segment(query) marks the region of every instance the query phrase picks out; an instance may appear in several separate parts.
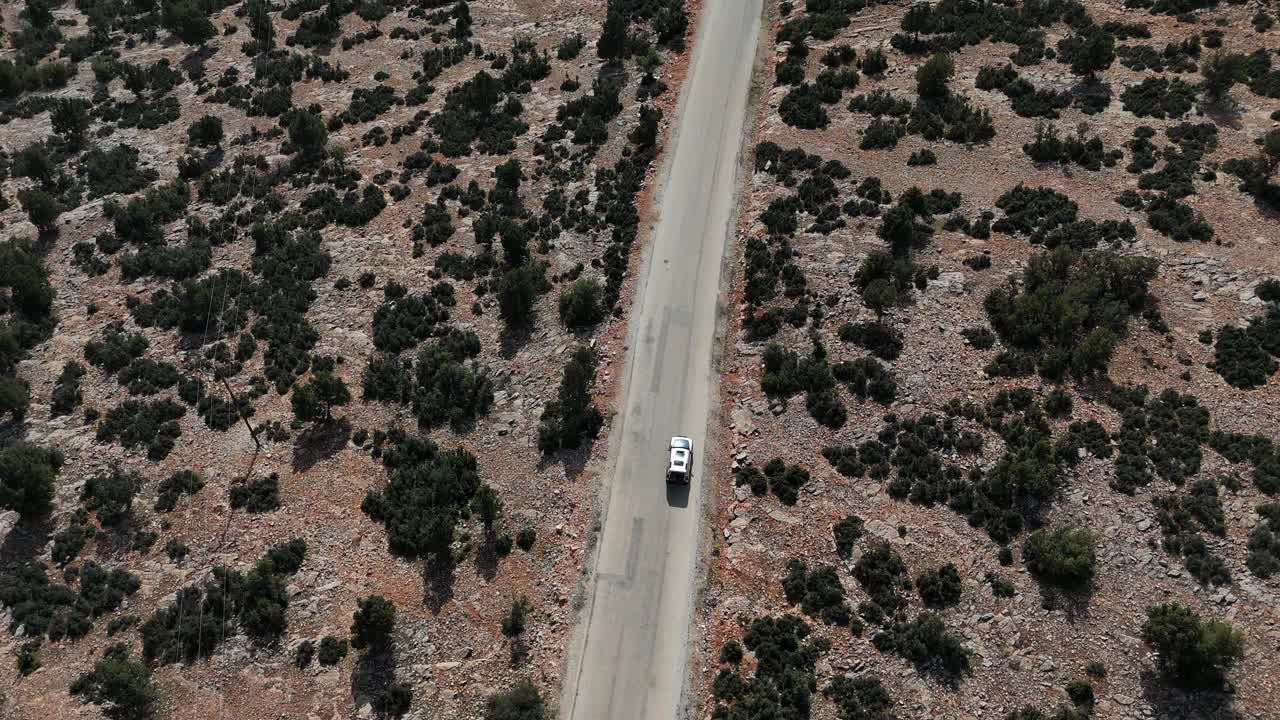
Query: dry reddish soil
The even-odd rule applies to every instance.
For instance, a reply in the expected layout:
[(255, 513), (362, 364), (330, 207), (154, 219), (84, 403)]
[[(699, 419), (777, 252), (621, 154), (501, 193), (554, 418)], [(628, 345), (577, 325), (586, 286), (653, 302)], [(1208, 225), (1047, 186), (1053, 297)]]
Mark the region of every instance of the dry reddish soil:
[[(479, 557), (481, 528), (474, 517), (460, 525), (453, 577), (444, 579), (389, 551), (386, 528), (360, 510), (367, 490), (387, 483), (383, 465), (347, 435), (320, 450), (301, 442), (299, 427), (258, 449), (243, 423), (215, 433), (192, 411), (182, 416), (176, 448), (161, 461), (95, 439), (95, 425), (80, 409), (51, 419), (50, 398), (64, 362), (83, 359), (83, 346), (114, 319), (137, 331), (125, 301), (170, 285), (157, 277), (125, 282), (115, 264), (95, 278), (74, 265), (72, 247), (111, 227), (100, 199), (66, 211), (41, 249), (55, 290), (56, 331), (19, 365), (19, 376), (31, 386), (31, 405), (23, 424), (5, 435), (59, 448), (65, 455), (52, 515), (40, 533), (5, 515), (6, 548), (25, 546), (24, 559), (50, 564), (49, 533), (67, 527), (87, 477), (115, 465), (138, 472), (145, 481), (133, 504), (137, 526), (159, 535), (150, 550), (121, 549), (99, 535), (72, 566), (91, 560), (137, 573), (141, 588), (78, 641), (44, 642), (39, 670), (24, 678), (15, 669), (17, 649), (27, 639), (7, 629), (0, 638), (0, 716), (7, 718), (98, 717), (100, 710), (68, 694), (68, 686), (114, 641), (140, 648), (136, 627), (108, 639), (107, 621), (129, 615), (144, 621), (185, 586), (205, 580), (216, 564), (246, 570), (269, 546), (295, 538), (306, 539), (306, 561), (289, 580), (288, 630), (277, 647), (257, 648), (241, 635), (230, 637), (206, 660), (155, 668), (156, 716), (179, 718), (335, 718), (370, 715), (370, 705), (352, 691), (362, 654), (354, 649), (335, 667), (294, 667), (294, 649), (304, 640), (347, 635), (358, 598), (378, 593), (396, 604), (395, 677), (414, 688), (410, 717), (480, 717), (487, 696), (527, 677), (555, 704), (584, 561), (593, 541), (593, 498), (608, 445), (607, 427), (590, 447), (543, 458), (537, 447), (538, 418), (556, 392), (564, 362), (577, 344), (592, 344), (602, 358), (593, 393), (606, 416), (624, 350), (630, 273), (619, 291), (621, 312), (586, 332), (570, 333), (556, 317), (560, 282), (538, 302), (534, 329), (513, 341), (504, 329), (492, 294), (478, 296), (475, 282), (457, 281), (453, 323), (480, 336), (480, 357), (496, 382), (493, 408), (467, 433), (435, 428), (428, 435), (445, 449), (460, 446), (477, 456), (482, 481), (496, 490), (503, 504), (502, 531), (536, 530), (534, 547), (496, 559)], [(415, 258), (409, 228), (439, 193), (418, 174), (405, 184), (410, 192), (360, 227), (328, 226), (322, 234), (331, 269), (316, 282), (307, 320), (320, 336), (313, 353), (339, 358), (336, 372), (352, 390), (353, 402), (334, 411), (353, 431), (400, 427), (413, 434), (417, 424), (407, 407), (360, 400), (361, 375), (373, 351), (371, 320), (389, 281), (423, 293), (440, 252), (474, 253), (472, 222), (453, 200), (447, 204), (457, 231), (449, 241)], [(517, 137), (514, 153), (449, 158), (460, 171), (454, 185), (492, 188), (494, 167), (515, 157), (529, 173), (539, 162), (532, 149), (564, 101), (587, 94), (602, 63), (594, 53), (606, 3), (557, 0), (471, 3), (472, 39), (487, 52), (509, 55), (513, 41), (525, 38), (550, 57), (551, 73), (521, 97), (526, 132)], [(349, 13), (340, 20), (344, 38), (377, 25), (382, 36), (344, 50), (339, 44), (317, 54), (351, 74), (344, 82), (305, 79), (293, 85), (293, 106), (319, 105), (323, 118), (346, 109), (355, 87), (371, 87), (378, 71), (401, 98), (414, 85), (422, 51), (437, 46), (430, 32), (452, 26), (409, 16), (414, 3), (387, 3), (401, 6), (374, 24)], [(366, 183), (383, 170), (394, 176), (428, 133), (423, 127), (396, 143), (364, 146), (360, 138), (375, 125), (391, 128), (440, 111), (449, 90), (492, 64), (477, 53), (444, 70), (422, 105), (397, 104), (373, 121), (346, 125), (328, 136)], [(200, 97), (193, 82), (179, 77), (180, 118), (152, 130), (119, 129), (94, 142), (134, 145), (162, 184), (176, 177), (189, 123), (208, 113), (221, 118), (227, 140), (278, 127), (276, 117), (255, 117)], [(536, 212), (551, 187), (595, 197), (594, 174), (618, 161), (637, 122), (639, 70), (630, 62), (619, 97), (623, 106), (581, 176), (565, 184), (545, 175), (521, 184), (520, 200)], [(250, 59), (239, 49), (249, 32), (236, 3), (210, 16), (220, 33), (206, 47), (205, 78), (214, 82), (231, 66), (252, 77)], [(609, 228), (582, 233), (568, 226), (550, 247), (534, 251), (555, 278), (585, 263), (584, 277), (602, 277), (590, 261), (602, 255)], [(279, 474), (281, 509), (259, 515), (229, 508), (228, 491), (234, 481)], [(181, 468), (199, 471), (206, 486), (165, 515), (151, 512), (159, 481)], [(118, 46), (121, 59), (140, 64), (166, 59), (177, 66), (192, 50), (160, 31), (158, 40)], [(683, 53), (665, 49), (655, 73), (670, 89), (648, 103), (665, 111), (658, 144), (673, 112), (684, 63)], [(48, 112), (7, 122), (0, 143), (10, 155), (52, 133)], [(85, 407), (105, 412), (129, 396), (124, 388), (93, 366), (81, 384)], [(29, 180), (8, 177), (1, 187), (11, 206), (0, 215), (5, 238), (37, 238), (14, 196)], [(151, 343), (147, 356), (184, 367), (199, 354), (181, 346), (174, 331), (141, 329)], [(515, 597), (523, 595), (532, 603), (520, 661), (513, 661), (513, 644), (499, 629)], [(119, 79), (101, 88), (85, 60), (58, 97), (88, 97), (97, 92), (129, 98)], [(292, 422), (289, 395), (270, 391), (254, 402), (253, 426)], [(287, 162), (278, 136), (227, 146), (227, 156), (262, 154), (273, 167)], [(212, 268), (248, 268), (252, 245), (243, 238), (213, 249)], [(85, 16), (69, 2), (53, 10), (68, 38), (85, 32)], [(576, 33), (587, 41), (578, 57), (558, 60), (556, 46)], [(259, 351), (232, 382), (241, 394), (263, 365)], [(300, 23), (281, 17), (279, 5), (272, 14), (278, 46)], [(186, 213), (209, 220), (222, 208), (194, 197)], [(19, 29), (21, 2), (2, 9), (5, 28)], [(178, 563), (165, 556), (167, 542), (183, 542), (190, 553)], [(423, 32), (420, 40), (390, 37), (397, 26)], [(164, 229), (175, 244), (185, 235), (180, 221)], [(285, 201), (295, 207), (305, 193), (284, 186)], [(655, 161), (636, 203), (645, 208)], [(354, 282), (365, 272), (377, 277), (373, 288)], [(560, 90), (570, 77), (582, 83), (577, 91)], [(644, 238), (632, 247), (632, 268)]]
[[(1013, 540), (1014, 564), (1002, 568), (994, 541), (944, 504), (925, 506), (889, 496), (886, 482), (841, 476), (822, 456), (823, 447), (875, 438), (887, 413), (914, 419), (956, 399), (982, 404), (1009, 387), (1051, 388), (1037, 378), (991, 377), (984, 369), (1003, 347), (979, 351), (959, 331), (989, 324), (982, 300), (1039, 251), (1025, 237), (996, 232), (982, 240), (932, 224), (936, 231), (915, 262), (941, 271), (910, 303), (891, 308), (883, 319), (903, 335), (905, 350), (888, 364), (898, 381), (897, 398), (885, 406), (838, 389), (849, 415), (838, 430), (820, 425), (806, 412), (803, 393), (781, 404), (761, 391), (762, 351), (770, 341), (807, 354), (814, 322), (801, 329), (785, 323), (770, 340), (750, 341), (744, 329), (745, 243), (768, 234), (759, 218), (771, 201), (793, 191), (756, 165), (742, 197), (736, 254), (739, 260), (723, 368), (721, 417), (728, 440), (712, 460), (719, 503), (701, 621), (702, 717), (713, 717), (712, 682), (721, 670), (720, 648), (756, 618), (803, 612), (784, 597), (782, 581), (788, 559), (836, 567), (851, 608), (867, 597), (834, 547), (832, 525), (849, 515), (859, 515), (867, 528), (852, 558), (880, 539), (905, 559), (910, 576), (949, 562), (958, 568), (963, 584), (961, 600), (940, 614), (971, 652), (972, 673), (952, 687), (929, 679), (897, 655), (876, 650), (872, 624), (860, 635), (806, 616), (815, 636), (829, 639), (833, 648), (818, 660), (812, 717), (837, 718), (837, 707), (821, 693), (837, 675), (878, 677), (893, 697), (892, 710), (900, 718), (998, 718), (1029, 704), (1048, 711), (1068, 700), (1064, 688), (1072, 681), (1093, 679), (1098, 718), (1274, 717), (1277, 698), (1277, 581), (1256, 577), (1246, 566), (1248, 533), (1260, 521), (1254, 507), (1270, 499), (1247, 481), (1249, 471), (1205, 447), (1200, 479), (1238, 472), (1247, 480), (1238, 492), (1221, 492), (1227, 532), (1208, 541), (1230, 570), (1230, 584), (1206, 588), (1189, 575), (1179, 558), (1162, 550), (1151, 497), (1178, 489), (1161, 479), (1129, 496), (1109, 488), (1114, 464), (1090, 458), (1068, 471), (1045, 522), (1089, 528), (1098, 543), (1095, 585), (1082, 610), (1044, 609), (1039, 586), (1020, 561), (1023, 534)], [(876, 5), (852, 14), (850, 24), (828, 40), (810, 38), (805, 78), (812, 83), (827, 49), (848, 43), (862, 59), (870, 48), (884, 48), (890, 68), (881, 76), (866, 77), (827, 108), (831, 123), (823, 129), (799, 129), (784, 122), (778, 108), (790, 88), (773, 82), (788, 46), (773, 37), (784, 21), (804, 15), (803, 1), (785, 17), (772, 2), (767, 42), (776, 46), (760, 76), (753, 139), (843, 162), (853, 177), (838, 182), (841, 205), (861, 179), (875, 175), (896, 198), (911, 186), (962, 193), (959, 215), (977, 218), (1016, 184), (1057, 189), (1079, 205), (1080, 218), (1132, 220), (1137, 239), (1119, 245), (1121, 254), (1151, 256), (1161, 262), (1151, 287), (1170, 332), (1158, 334), (1136, 319), (1117, 348), (1109, 368), (1109, 382), (1194, 395), (1211, 414), (1211, 428), (1280, 437), (1280, 387), (1273, 376), (1264, 386), (1237, 390), (1206, 366), (1214, 354), (1197, 336), (1258, 314), (1257, 282), (1280, 273), (1280, 227), (1275, 212), (1256, 205), (1219, 166), (1228, 159), (1257, 153), (1253, 141), (1278, 125), (1273, 114), (1280, 103), (1235, 85), (1230, 108), (1174, 119), (1139, 118), (1124, 110), (1118, 94), (1147, 75), (1115, 63), (1099, 77), (1112, 88), (1112, 103), (1099, 115), (1066, 108), (1054, 124), (1066, 135), (1082, 122), (1110, 148), (1122, 148), (1139, 124), (1155, 128), (1157, 141), (1177, 122), (1213, 122), (1219, 142), (1205, 163), (1219, 168), (1215, 179), (1196, 182), (1196, 193), (1185, 199), (1215, 228), (1213, 242), (1175, 242), (1114, 201), (1119, 191), (1137, 189), (1137, 175), (1125, 171), (1130, 152), (1115, 166), (1091, 172), (1076, 165), (1035, 164), (1020, 148), (1034, 138), (1037, 119), (1018, 117), (1003, 93), (974, 87), (979, 67), (1005, 64), (1014, 45), (986, 42), (955, 52), (951, 90), (991, 113), (996, 135), (988, 142), (966, 145), (905, 135), (893, 149), (858, 149), (870, 115), (846, 109), (851, 97), (882, 88), (914, 102), (916, 70), (928, 56), (909, 56), (888, 46), (909, 4)], [(1173, 600), (1233, 625), (1246, 638), (1245, 656), (1229, 677), (1233, 693), (1186, 694), (1169, 688), (1158, 675), (1154, 651), (1140, 639), (1145, 607)], [(886, 245), (877, 236), (880, 218), (854, 217), (827, 235), (807, 230), (813, 216), (801, 215), (800, 230), (789, 237), (810, 296), (825, 312), (817, 331), (833, 364), (867, 354), (836, 335), (842, 323), (877, 319), (861, 302), (852, 278), (863, 256)], [(1153, 37), (1116, 43), (1162, 46), (1213, 28), (1224, 32), (1224, 48), (1245, 53), (1276, 44), (1277, 31), (1255, 32), (1249, 23), (1257, 8), (1225, 5), (1197, 13), (1191, 23), (1110, 3), (1085, 2), (1095, 22), (1145, 22)], [(812, 477), (792, 506), (734, 484), (734, 468), (777, 458), (805, 467)], [(1121, 416), (1102, 401), (1107, 382), (1069, 383), (1076, 420), (1096, 419), (1114, 433)], [(1079, 81), (1065, 65), (1047, 59), (1018, 71), (1040, 88), (1069, 89)], [(997, 599), (983, 578), (994, 570), (1015, 585), (1016, 596)], [(908, 156), (927, 147), (937, 155), (937, 165), (907, 166)], [(990, 443), (973, 465), (989, 470), (1000, 455)], [(984, 252), (992, 267), (976, 272), (961, 261)], [(1050, 49), (1070, 31), (1060, 23), (1046, 30)], [(1084, 667), (1095, 660), (1106, 665), (1106, 678), (1088, 678)], [(922, 610), (918, 595), (911, 594), (908, 617)], [(790, 307), (779, 286), (778, 297), (766, 306)], [(1164, 74), (1198, 83), (1198, 73)], [(741, 673), (749, 676), (755, 661), (749, 652)]]

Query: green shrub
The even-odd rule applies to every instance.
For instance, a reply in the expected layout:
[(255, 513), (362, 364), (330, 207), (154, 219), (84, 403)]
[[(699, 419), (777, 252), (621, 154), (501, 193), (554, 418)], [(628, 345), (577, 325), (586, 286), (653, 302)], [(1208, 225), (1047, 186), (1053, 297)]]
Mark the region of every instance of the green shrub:
[(262, 513), (277, 510), (281, 505), (279, 494), (279, 476), (275, 472), (267, 476), (254, 479), (247, 479), (233, 484), (229, 490), (229, 501), (232, 509), (244, 509), (252, 513)]
[(606, 309), (603, 304), (603, 287), (597, 280), (584, 278), (577, 280), (574, 284), (562, 291), (559, 300), (559, 313), (562, 322), (571, 329), (580, 329), (592, 326), (602, 321), (606, 315)]
[(917, 576), (915, 586), (920, 595), (921, 599), (927, 607), (938, 608), (948, 607), (958, 603), (961, 595), (961, 582), (958, 570), (953, 563), (948, 563), (936, 569), (926, 571)]
[(51, 233), (55, 228), (54, 224), (57, 219), (66, 209), (53, 195), (39, 188), (28, 188), (19, 191), (17, 197), (30, 222), (42, 233)]
[(1082, 528), (1060, 527), (1052, 531), (1038, 530), (1030, 535), (1023, 547), (1022, 556), (1030, 572), (1043, 582), (1067, 589), (1078, 589), (1088, 585), (1092, 581), (1096, 566), (1095, 541), (1092, 533)]
[(148, 720), (153, 717), (154, 707), (158, 699), (156, 691), (152, 685), (150, 669), (144, 664), (130, 658), (128, 646), (124, 644), (116, 644), (107, 648), (102, 658), (96, 661), (92, 670), (78, 676), (70, 685), (70, 693), (84, 702), (101, 706), (104, 716), (112, 720)]
[(224, 138), (223, 125), (221, 119), (211, 115), (204, 115), (190, 125), (187, 132), (189, 141), (192, 145), (207, 146), (219, 146)]
[(1191, 110), (1194, 105), (1199, 90), (1197, 86), (1176, 78), (1171, 80), (1162, 77), (1146, 78), (1140, 83), (1127, 87), (1120, 96), (1125, 109), (1138, 117), (1171, 118), (1181, 117)]
[(173, 510), (182, 495), (193, 495), (203, 488), (204, 482), (200, 475), (190, 470), (179, 470), (161, 482), (158, 488), (157, 498), (153, 509), (157, 512), (169, 512)]
[(369, 490), (361, 506), (362, 511), (386, 526), (389, 546), (394, 554), (412, 558), (434, 555), (448, 560), (457, 524), (461, 522), (482, 485), (478, 472), (476, 458), (461, 448), (445, 451), (429, 440), (405, 437), (401, 432), (392, 433), (390, 446), (383, 451), (382, 459), (389, 476), (386, 488)]
[(110, 442), (118, 440), (121, 445), (129, 449), (146, 446), (148, 459), (159, 460), (168, 455), (181, 433), (177, 420), (185, 414), (185, 408), (169, 399), (153, 401), (127, 400), (109, 411), (106, 417), (98, 427), (95, 437), (100, 441)]
[(932, 613), (922, 613), (911, 621), (896, 623), (875, 635), (872, 639), (873, 645), (882, 652), (894, 652), (911, 662), (923, 672), (939, 676), (953, 683), (971, 672), (970, 662), (971, 652), (963, 646), (962, 636), (949, 631), (940, 617)]
[(486, 699), (484, 716), (485, 720), (546, 720), (546, 709), (538, 688), (524, 678), (517, 681), (511, 689), (491, 695)]
[(35, 518), (48, 511), (55, 492), (55, 479), (63, 462), (63, 455), (57, 450), (45, 449), (27, 442), (18, 442), (0, 450), (0, 507), (18, 512), (23, 518)]
[(591, 401), (591, 387), (594, 381), (599, 362), (598, 355), (590, 347), (582, 346), (574, 351), (564, 368), (557, 399), (547, 404), (540, 420), (538, 435), (539, 448), (545, 454), (550, 454), (562, 449), (575, 449), (585, 441), (595, 440), (604, 421), (602, 413)]
[(57, 417), (71, 414), (82, 402), (81, 381), (86, 372), (82, 365), (74, 361), (64, 363), (63, 369), (56, 381), (51, 400), (51, 417)]
[(872, 603), (883, 613), (892, 615), (906, 607), (906, 600), (901, 593), (909, 581), (906, 566), (901, 557), (884, 542), (879, 542), (871, 545), (856, 563), (852, 574), (858, 581), (869, 596)]
[(80, 498), (85, 508), (96, 513), (100, 523), (104, 526), (117, 526), (129, 519), (132, 511), (133, 499), (142, 486), (142, 479), (136, 472), (123, 470), (118, 466), (90, 478), (85, 484)]
[(782, 583), (788, 603), (799, 604), (806, 615), (821, 619), (829, 624), (841, 626), (849, 624), (852, 612), (845, 600), (845, 592), (834, 567), (821, 565), (810, 572), (802, 561), (791, 559), (787, 565), (787, 573)]
[(533, 261), (508, 270), (498, 279), (496, 293), (499, 306), (499, 315), (509, 326), (516, 327), (532, 325), (537, 299), (551, 287), (545, 276), (546, 268), (545, 263)]
[(756, 660), (753, 677), (743, 677), (738, 668), (722, 668), (712, 685), (712, 691), (716, 704), (712, 717), (802, 717), (811, 704), (811, 695), (816, 686), (814, 670), (817, 659), (829, 649), (830, 643), (823, 638), (811, 637), (811, 629), (805, 622), (792, 614), (775, 618), (757, 618), (751, 622), (742, 641), (747, 650), (753, 653)]
[(329, 423), (333, 421), (332, 408), (350, 403), (351, 394), (345, 382), (331, 372), (316, 372), (306, 384), (296, 387), (291, 397), (291, 406), (296, 419), (305, 422), (316, 422)]
[(841, 720), (891, 720), (895, 717), (893, 699), (878, 678), (866, 676), (852, 678), (837, 674), (823, 691), (824, 695), (833, 700), (837, 706)]
[(1014, 597), (1017, 593), (1016, 587), (998, 574), (990, 571), (985, 578), (990, 585), (994, 597), (999, 598), (1009, 598)]
[(328, 666), (334, 665), (341, 661), (348, 654), (348, 642), (346, 638), (340, 638), (330, 635), (326, 635), (321, 641), (319, 645), (318, 658), (321, 665)]
[(847, 560), (851, 558), (854, 545), (864, 532), (864, 521), (856, 515), (849, 515), (833, 526), (833, 535), (838, 556)]
[(1227, 623), (1203, 619), (1191, 609), (1176, 603), (1149, 606), (1142, 630), (1142, 639), (1155, 648), (1159, 655), (1161, 668), (1176, 685), (1190, 689), (1212, 687), (1244, 656), (1244, 637)]
[(351, 629), (351, 646), (356, 649), (370, 649), (370, 651), (378, 651), (389, 647), (392, 642), (392, 633), (394, 629), (396, 611), (392, 602), (381, 596), (372, 595), (359, 599), (357, 609), (353, 614), (353, 621)]

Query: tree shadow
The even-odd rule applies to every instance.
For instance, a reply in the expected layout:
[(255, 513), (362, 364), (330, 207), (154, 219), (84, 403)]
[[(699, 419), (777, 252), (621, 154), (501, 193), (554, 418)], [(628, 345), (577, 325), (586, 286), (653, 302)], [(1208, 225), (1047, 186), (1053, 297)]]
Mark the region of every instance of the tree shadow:
[(373, 705), (395, 682), (395, 672), (396, 668), (394, 646), (383, 648), (371, 648), (361, 656), (356, 663), (351, 676), (351, 690), (354, 706), (359, 708), (366, 704)]
[(575, 480), (583, 473), (590, 458), (590, 450), (595, 441), (593, 437), (589, 443), (584, 441), (578, 448), (570, 449), (563, 449), (550, 454), (543, 454), (538, 461), (537, 469), (541, 471), (554, 464), (560, 464), (564, 468), (567, 480)]
[(532, 335), (533, 325), (525, 325), (511, 326), (505, 324), (499, 334), (499, 356), (504, 359), (510, 360), (527, 344)]
[(312, 425), (299, 436), (294, 451), (292, 465), (295, 472), (304, 472), (323, 460), (330, 458), (346, 446), (351, 433), (351, 424), (345, 417), (326, 423), (317, 423)]
[(522, 667), (527, 663), (529, 656), (529, 647), (524, 638), (524, 633), (511, 637), (510, 667), (514, 669)]
[(423, 566), (424, 596), (424, 603), (433, 614), (438, 614), (441, 610), (454, 596), (453, 588), (456, 574), (456, 563), (452, 557), (440, 557), (436, 553), (425, 558)]
[(489, 582), (493, 581), (497, 574), (497, 569), (500, 556), (497, 550), (497, 535), (493, 532), (486, 532), (476, 551), (475, 562), (477, 573), (482, 579)]
[(1066, 589), (1050, 586), (1043, 583), (1038, 584), (1041, 597), (1041, 606), (1047, 610), (1062, 610), (1070, 622), (1088, 618), (1090, 604), (1096, 589), (1095, 583), (1091, 580), (1088, 584), (1080, 588)]
[(0, 571), (9, 572), (17, 569), (32, 561), (41, 554), (48, 543), (54, 527), (53, 519), (48, 513), (34, 519), (21, 518), (5, 537), (0, 547)]
[(1240, 130), (1243, 126), (1240, 120), (1242, 112), (1242, 106), (1230, 98), (1226, 97), (1216, 102), (1205, 101), (1200, 107), (1201, 111), (1216, 125), (1224, 126), (1236, 130)]
[(1140, 674), (1140, 686), (1143, 698), (1151, 706), (1155, 718), (1177, 718), (1181, 720), (1243, 720), (1243, 716), (1234, 708), (1234, 694), (1218, 690), (1185, 691), (1172, 686), (1158, 671), (1146, 670)]

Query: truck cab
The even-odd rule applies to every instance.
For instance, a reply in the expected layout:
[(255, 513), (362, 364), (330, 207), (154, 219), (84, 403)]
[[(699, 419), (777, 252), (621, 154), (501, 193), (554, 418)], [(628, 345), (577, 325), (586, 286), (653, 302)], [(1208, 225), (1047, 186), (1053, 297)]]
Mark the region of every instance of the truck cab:
[(692, 473), (693, 443), (691, 439), (686, 437), (676, 436), (671, 439), (669, 446), (669, 457), (666, 476), (667, 483), (679, 483), (688, 484)]

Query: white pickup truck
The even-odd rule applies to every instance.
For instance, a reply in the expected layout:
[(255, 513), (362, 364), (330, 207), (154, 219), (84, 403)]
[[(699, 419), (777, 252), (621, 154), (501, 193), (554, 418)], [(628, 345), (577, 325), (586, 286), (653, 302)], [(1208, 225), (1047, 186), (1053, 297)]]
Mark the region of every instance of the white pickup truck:
[(669, 445), (669, 461), (666, 476), (667, 482), (672, 482), (688, 484), (692, 473), (693, 442), (690, 438), (677, 436), (672, 438)]

